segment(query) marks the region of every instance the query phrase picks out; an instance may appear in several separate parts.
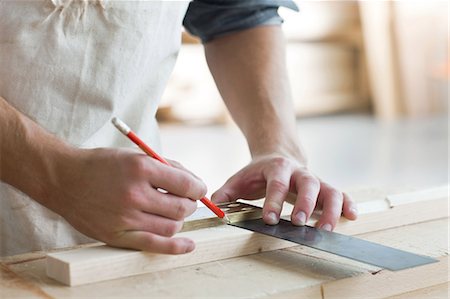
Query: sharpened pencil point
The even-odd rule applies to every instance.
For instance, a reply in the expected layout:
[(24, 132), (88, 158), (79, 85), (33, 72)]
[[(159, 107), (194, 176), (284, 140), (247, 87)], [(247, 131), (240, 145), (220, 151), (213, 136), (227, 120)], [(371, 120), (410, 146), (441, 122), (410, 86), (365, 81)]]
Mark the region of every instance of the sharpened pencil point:
[(230, 224), (231, 222), (231, 221), (227, 216), (226, 214), (223, 219), (228, 223), (226, 224)]

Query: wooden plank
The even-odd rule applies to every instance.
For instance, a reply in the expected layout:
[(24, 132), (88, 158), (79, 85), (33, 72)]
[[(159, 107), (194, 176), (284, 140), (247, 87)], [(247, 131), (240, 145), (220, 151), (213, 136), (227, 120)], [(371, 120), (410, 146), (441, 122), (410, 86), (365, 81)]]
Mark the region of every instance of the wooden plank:
[(51, 299), (52, 297), (41, 289), (35, 284), (31, 282), (26, 280), (18, 275), (14, 272), (5, 264), (1, 263), (0, 266), (0, 298), (38, 298)]
[(441, 284), (446, 283), (450, 280), (448, 269), (449, 257), (442, 257), (439, 262), (396, 272), (391, 272), (384, 269), (376, 274), (366, 274), (354, 277), (326, 283), (322, 287), (324, 299), (336, 299), (345, 298), (349, 299), (370, 298), (383, 298), (400, 294), (407, 292)]
[[(322, 287), (323, 291), (331, 285), (329, 292), (333, 294), (330, 298), (384, 298), (388, 296), (396, 296), (408, 292), (422, 294), (419, 290), (425, 288), (434, 293), (443, 293), (442, 288), (434, 291), (434, 286), (448, 280), (446, 269), (448, 261), (448, 240), (447, 229), (450, 223), (448, 218), (433, 221), (365, 234), (359, 237), (364, 239), (420, 254), (427, 255), (440, 259), (440, 263), (419, 267), (397, 272), (392, 272), (346, 259), (304, 247), (298, 246), (286, 250), (301, 253), (308, 256), (312, 256), (338, 264), (347, 266), (351, 265), (361, 269), (360, 274), (343, 280), (337, 280), (330, 282), (325, 282)], [(303, 290), (299, 289), (283, 293), (287, 297), (294, 297)], [(433, 279), (426, 281), (421, 281), (426, 276), (433, 276)], [(415, 279), (421, 280), (420, 284), (410, 281)], [(356, 290), (352, 285), (364, 285)], [(340, 289), (340, 293), (336, 295), (334, 287)], [(324, 299), (331, 296), (324, 292)], [(382, 290), (388, 287), (388, 291)], [(385, 281), (391, 282), (387, 285)]]
[[(256, 254), (155, 272), (75, 287), (66, 287), (47, 277), (45, 273), (45, 263), (42, 259), (27, 261), (27, 256), (22, 264), (19, 258), (15, 259), (14, 264), (9, 265), (12, 271), (26, 281), (35, 285), (54, 298), (156, 298), (209, 298), (214, 297), (237, 298), (323, 298), (313, 296), (320, 294), (322, 284), (368, 273), (365, 268), (332, 255), (319, 257), (293, 250), (299, 246), (292, 248)], [(361, 237), (369, 240), (435, 257), (443, 257), (448, 255), (447, 236), (448, 218), (365, 234)], [(8, 290), (9, 297), (14, 297), (14, 290)]]
[(382, 118), (394, 118), (400, 116), (404, 111), (403, 103), (401, 101), (401, 91), (399, 87), (400, 82), (397, 52), (394, 41), (394, 34), (392, 26), (392, 5), (391, 1), (360, 1), (359, 3), (361, 20), (363, 32), (365, 51), (369, 76), (369, 82), (376, 115)]
[(393, 207), (382, 211), (371, 213), (361, 213), (356, 223), (343, 219), (339, 223), (335, 230), (337, 232), (345, 234), (353, 235), (392, 228), (410, 224), (423, 222), (435, 219), (439, 219), (448, 217), (448, 201), (447, 197), (423, 202), (417, 202)]
[(287, 70), (291, 82), (294, 107), (297, 116), (324, 114), (359, 109), (365, 109), (369, 107), (367, 99), (359, 98), (359, 82), (354, 78), (359, 78), (358, 59), (356, 59), (359, 53), (357, 48), (353, 45), (342, 41), (326, 42), (322, 42), (316, 43), (291, 43), (287, 45)]
[(449, 297), (450, 287), (450, 283), (448, 282), (446, 283), (437, 285), (405, 293), (402, 294), (389, 297), (388, 299), (422, 299), (426, 298), (439, 299), (448, 299)]
[(316, 285), (314, 286), (305, 288), (300, 291), (301, 290), (291, 290), (268, 296), (265, 298), (278, 299), (323, 299), (321, 286), (320, 285)]
[[(446, 218), (449, 217), (448, 204), (449, 196), (448, 192), (449, 186), (445, 185), (437, 187), (423, 190), (418, 190), (401, 193), (397, 192), (394, 194), (379, 198), (371, 201), (367, 200), (361, 202), (357, 199), (357, 204), (359, 212), (358, 220), (357, 221), (358, 225), (352, 225), (353, 222), (345, 219), (341, 219), (335, 231), (344, 234), (355, 235), (402, 226), (414, 223), (418, 223), (436, 219)], [(313, 224), (317, 221), (317, 216), (314, 216), (310, 223)], [(381, 197), (375, 191), (373, 197)]]
[(332, 262), (304, 255), (294, 252), (279, 250), (223, 260), (149, 273), (91, 284), (69, 287), (62, 285), (47, 277), (45, 273), (45, 264), (43, 260), (39, 260), (13, 265), (11, 269), (25, 280), (35, 285), (55, 298), (213, 298), (217, 297), (226, 298), (264, 298), (277, 295), (288, 290), (296, 290), (301, 289), (301, 293), (304, 298), (321, 299), (321, 297), (305, 297), (305, 293), (310, 296), (313, 290), (318, 290), (320, 296), (320, 285), (324, 282), (356, 275), (362, 274), (352, 266), (338, 265)]
[[(449, 280), (448, 271), (448, 228), (450, 223), (449, 218), (444, 219), (374, 232), (359, 236), (364, 239), (416, 253), (433, 257), (438, 258), (441, 262), (396, 272), (391, 272), (386, 270), (370, 271), (373, 274), (365, 274), (360, 276), (341, 280), (338, 285), (336, 281), (323, 284), (324, 298), (337, 298), (345, 292), (345, 298), (383, 298), (434, 286), (440, 284), (445, 283)], [(340, 295), (335, 289), (342, 289)]]
[(444, 185), (446, 186), (442, 186), (425, 190), (421, 190), (412, 192), (397, 194), (387, 196), (387, 200), (391, 207), (397, 206), (401, 204), (407, 204), (420, 201), (423, 202), (428, 200), (432, 200), (440, 198), (449, 198), (449, 185)]
[(152, 272), (223, 259), (293, 246), (293, 243), (261, 235), (245, 230), (229, 226), (219, 226), (210, 228), (180, 233), (179, 236), (193, 239), (196, 243), (195, 251), (187, 254), (174, 256), (148, 253), (105, 246), (93, 247), (51, 254), (47, 258), (47, 275), (67, 285), (78, 285), (133, 275)]
[(448, 17), (449, 5), (448, 1), (432, 0), (433, 1), (410, 0), (408, 1), (392, 1), (393, 13), (395, 17), (393, 27), (395, 35), (395, 41), (398, 54), (398, 60), (401, 92), (403, 96), (406, 115), (413, 117), (424, 117), (442, 113), (446, 113), (448, 106), (446, 104), (448, 96), (445, 96), (445, 101), (437, 101), (438, 99), (433, 97), (433, 81), (432, 77), (434, 68), (440, 63), (445, 63), (448, 52)]
[[(363, 298), (367, 299), (378, 298), (401, 299), (422, 299), (426, 298), (439, 299), (447, 299), (449, 294), (450, 286), (448, 282), (435, 285), (434, 282), (440, 279), (433, 279), (422, 281), (421, 285), (431, 284), (431, 286), (423, 288), (417, 288), (417, 285), (407, 282), (409, 278), (419, 279), (421, 273), (426, 275), (426, 271), (430, 271), (430, 269), (418, 269), (411, 273), (403, 273), (392, 281), (392, 275), (388, 277), (387, 275), (381, 274), (374, 275), (370, 274), (365, 274), (360, 277), (355, 277), (326, 283), (322, 286), (315, 286), (299, 290), (292, 290), (266, 297), (274, 299), (289, 298), (302, 299), (300, 298), (340, 299), (344, 298), (349, 299), (353, 298), (358, 299)], [(360, 283), (362, 279), (364, 284), (360, 287), (367, 287), (366, 292), (360, 289), (359, 284), (357, 292), (353, 289), (353, 283)], [(403, 290), (409, 290), (410, 287), (414, 290), (404, 293), (397, 293)], [(441, 261), (439, 269), (446, 263)], [(332, 293), (337, 289), (339, 293)], [(385, 278), (389, 283), (384, 283)], [(390, 294), (400, 294), (391, 296)], [(367, 284), (369, 280), (371, 284)], [(346, 285), (339, 285), (342, 283)]]
[[(359, 238), (373, 242), (418, 254), (438, 258), (448, 255), (448, 238), (447, 229), (450, 224), (449, 218), (448, 218), (394, 228), (358, 235)], [(343, 265), (350, 265), (358, 269), (362, 272), (366, 272), (375, 273), (383, 269), (379, 267), (369, 265), (341, 257), (335, 256), (329, 253), (312, 249), (304, 246), (297, 246), (284, 250), (298, 252), (304, 255), (311, 256)]]
[[(215, 227), (180, 233), (179, 236), (189, 237), (196, 242), (197, 246), (194, 252), (179, 256), (161, 255), (102, 246), (49, 254), (47, 258), (47, 275), (67, 285), (78, 285), (116, 278), (174, 268), (260, 252), (292, 247), (294, 243), (281, 240), (237, 228), (223, 225)], [(341, 220), (336, 230), (338, 232), (348, 234), (358, 234), (435, 219), (447, 217), (447, 198), (439, 198), (422, 202), (418, 201), (393, 207), (383, 211), (365, 214), (363, 210), (357, 223), (353, 224), (345, 220)]]

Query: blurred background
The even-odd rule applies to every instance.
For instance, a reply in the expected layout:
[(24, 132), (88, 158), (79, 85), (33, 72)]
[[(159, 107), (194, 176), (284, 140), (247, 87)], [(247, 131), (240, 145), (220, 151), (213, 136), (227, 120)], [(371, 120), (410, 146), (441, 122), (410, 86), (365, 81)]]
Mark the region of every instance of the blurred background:
[[(280, 9), (280, 14), (285, 20), (283, 26), (287, 41), (287, 60), (299, 130), (299, 138), (306, 149), (311, 168), (319, 177), (344, 190), (364, 188), (387, 187), (392, 189), (419, 188), (448, 184), (448, 93), (450, 69), (449, 52), (448, 1), (425, 0), (415, 1), (297, 1), (301, 13)], [(227, 178), (249, 162), (250, 158), (245, 141), (227, 113), (207, 67), (202, 46), (197, 40), (184, 32), (182, 49), (157, 115), (160, 123), (164, 154), (171, 159), (177, 160), (203, 178), (212, 192), (223, 184)]]

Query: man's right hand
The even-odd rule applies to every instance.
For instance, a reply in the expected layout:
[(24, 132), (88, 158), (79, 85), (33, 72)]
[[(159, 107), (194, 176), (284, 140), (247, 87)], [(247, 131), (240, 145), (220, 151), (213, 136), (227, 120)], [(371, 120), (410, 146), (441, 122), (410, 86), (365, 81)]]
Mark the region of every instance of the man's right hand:
[(56, 212), (63, 216), (74, 228), (87, 235), (113, 246), (132, 248), (161, 253), (174, 254), (186, 253), (192, 251), (195, 246), (192, 240), (184, 238), (170, 238), (182, 229), (184, 218), (193, 213), (197, 206), (196, 200), (202, 198), (206, 192), (206, 187), (202, 181), (187, 171), (181, 168), (170, 167), (140, 152), (122, 149), (105, 149), (77, 150), (72, 154), (57, 163), (56, 182), (52, 196)]
[(25, 193), (35, 200), (63, 217), (76, 229), (88, 236), (113, 246), (130, 248), (169, 254), (180, 254), (192, 251), (195, 245), (191, 239), (171, 237), (182, 228), (184, 218), (194, 212), (197, 206), (196, 201), (205, 195), (206, 187), (201, 180), (177, 164), (172, 168), (138, 151), (121, 149), (79, 149), (71, 146), (49, 133), (8, 104), (4, 99), (0, 97), (0, 179)]

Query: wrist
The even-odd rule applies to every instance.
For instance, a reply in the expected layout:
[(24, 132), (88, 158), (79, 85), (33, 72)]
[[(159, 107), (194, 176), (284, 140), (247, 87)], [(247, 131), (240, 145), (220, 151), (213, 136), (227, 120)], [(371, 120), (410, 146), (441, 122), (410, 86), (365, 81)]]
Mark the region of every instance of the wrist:
[(77, 159), (79, 158), (84, 150), (74, 147), (60, 140), (54, 141), (46, 143), (43, 147), (45, 150), (45, 157), (42, 157), (42, 160), (40, 180), (43, 184), (38, 193), (34, 199), (60, 215), (65, 205), (61, 204), (61, 201), (68, 198), (64, 186), (70, 186), (73, 179), (74, 179), (73, 174), (76, 170)]
[(52, 198), (50, 195), (54, 193), (54, 187), (59, 175), (57, 170), (62, 159), (62, 157), (73, 151), (73, 147), (64, 142), (46, 131), (36, 123), (10, 105), (2, 98), (0, 98), (0, 124), (1, 128), (0, 133), (0, 179), (6, 183), (21, 191), (43, 205), (52, 209)]
[(277, 157), (286, 157), (295, 160), (300, 164), (305, 167), (307, 167), (308, 161), (305, 153), (301, 145), (293, 140), (286, 141), (279, 140), (279, 141), (270, 143), (264, 142), (260, 144), (254, 144), (250, 146), (250, 150), (252, 159), (257, 159), (261, 157), (272, 156)]

